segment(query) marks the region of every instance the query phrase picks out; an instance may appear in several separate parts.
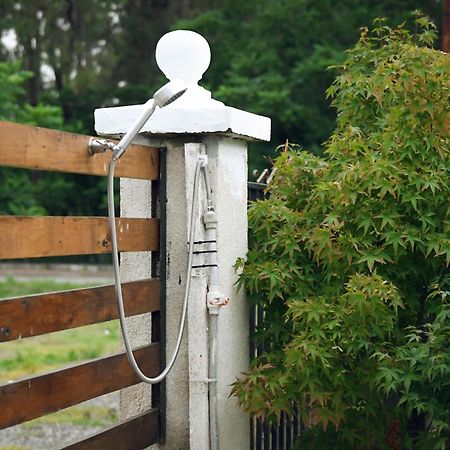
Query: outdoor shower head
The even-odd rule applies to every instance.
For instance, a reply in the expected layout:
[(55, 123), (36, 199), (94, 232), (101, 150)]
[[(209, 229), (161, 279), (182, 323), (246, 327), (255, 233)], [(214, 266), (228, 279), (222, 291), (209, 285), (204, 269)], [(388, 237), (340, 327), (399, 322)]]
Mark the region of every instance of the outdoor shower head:
[(155, 93), (152, 99), (148, 100), (143, 107), (143, 111), (131, 128), (126, 133), (122, 138), (113, 151), (113, 158), (115, 162), (121, 157), (133, 140), (156, 109), (156, 105), (162, 108), (172, 103), (184, 93), (188, 89), (184, 82), (178, 79), (174, 79), (166, 84)]
[(124, 153), (133, 140), (156, 109), (156, 105), (161, 108), (168, 106), (186, 92), (187, 88), (186, 84), (181, 79), (174, 79), (166, 84), (155, 92), (154, 96), (143, 105), (143, 109), (140, 115), (130, 129), (127, 131), (118, 144), (112, 142), (107, 140), (95, 138), (91, 138), (89, 142), (89, 151), (91, 155), (103, 152), (109, 149), (113, 151), (113, 160), (117, 161)]
[(174, 80), (169, 82), (156, 91), (153, 97), (156, 103), (160, 108), (168, 105), (184, 94), (188, 87), (179, 79)]

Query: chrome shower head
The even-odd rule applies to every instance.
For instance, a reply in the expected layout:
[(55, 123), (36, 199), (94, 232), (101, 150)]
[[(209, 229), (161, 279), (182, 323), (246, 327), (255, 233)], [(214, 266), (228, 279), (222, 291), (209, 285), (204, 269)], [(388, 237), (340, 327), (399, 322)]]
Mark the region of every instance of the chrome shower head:
[(179, 79), (174, 80), (170, 81), (162, 87), (154, 94), (153, 98), (156, 104), (161, 108), (167, 106), (181, 96), (187, 90), (187, 86)]
[(113, 151), (113, 158), (116, 162), (120, 158), (155, 110), (157, 105), (161, 108), (165, 107), (173, 102), (186, 92), (187, 88), (184, 82), (178, 79), (176, 79), (167, 83), (154, 94), (153, 98), (146, 102), (144, 106), (141, 114), (133, 125), (122, 138)]

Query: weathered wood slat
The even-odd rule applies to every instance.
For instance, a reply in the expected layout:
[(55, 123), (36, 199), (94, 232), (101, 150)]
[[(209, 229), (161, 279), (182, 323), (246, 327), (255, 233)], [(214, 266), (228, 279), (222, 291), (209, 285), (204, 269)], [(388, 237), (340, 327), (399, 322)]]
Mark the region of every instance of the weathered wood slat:
[(158, 442), (159, 434), (159, 430), (158, 419), (159, 413), (158, 409), (153, 409), (148, 412), (132, 418), (125, 422), (119, 424), (104, 431), (95, 434), (83, 440), (60, 448), (66, 450), (103, 450), (107, 449), (124, 450), (141, 450), (149, 446)]
[[(136, 384), (140, 381), (128, 362), (127, 355), (123, 353), (99, 359), (69, 368), (7, 384), (0, 386), (0, 430), (68, 407), (99, 396)], [(146, 374), (154, 377), (159, 371), (159, 343), (153, 343), (137, 349), (134, 353), (139, 365)]]
[[(32, 258), (37, 257), (107, 253), (111, 252), (111, 242), (108, 221), (107, 217), (34, 217), (12, 216), (0, 216), (0, 259)], [(158, 249), (159, 233), (159, 219), (123, 218), (116, 219), (117, 235), (119, 251), (154, 251)]]
[[(4, 342), (22, 338), (74, 328), (119, 318), (114, 285), (105, 286), (21, 297), (0, 301), (0, 342)], [(124, 283), (122, 284), (126, 315), (130, 316), (159, 310), (159, 293), (160, 283), (158, 279), (150, 279)]]
[[(89, 154), (88, 147), (90, 136), (86, 136), (65, 132), (16, 124), (9, 122), (0, 122), (0, 165), (13, 167), (75, 173), (106, 176), (108, 172), (108, 165), (111, 158), (111, 152), (100, 153), (93, 156)], [(118, 162), (116, 166), (115, 175), (121, 177), (154, 180), (159, 178), (159, 172), (158, 149), (139, 145), (132, 145)]]

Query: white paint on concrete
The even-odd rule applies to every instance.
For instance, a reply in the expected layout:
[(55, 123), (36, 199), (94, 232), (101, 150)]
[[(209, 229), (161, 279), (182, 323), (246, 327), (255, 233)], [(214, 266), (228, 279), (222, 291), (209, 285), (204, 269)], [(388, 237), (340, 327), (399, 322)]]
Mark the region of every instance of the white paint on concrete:
[[(211, 93), (199, 85), (198, 82), (209, 65), (211, 55), (208, 43), (202, 36), (192, 31), (180, 30), (165, 34), (158, 43), (156, 50), (157, 63), (169, 80), (180, 78), (185, 82), (188, 87), (187, 91), (178, 99), (162, 109), (157, 108), (155, 112), (143, 127), (140, 133), (154, 135), (221, 133), (231, 134), (252, 140), (270, 141), (271, 122), (269, 118), (230, 107), (212, 98)], [(103, 108), (95, 110), (95, 130), (100, 135), (120, 135), (125, 133), (133, 124), (142, 111), (143, 104), (110, 108)]]
[[(120, 178), (120, 203), (121, 217), (146, 218), (151, 216), (151, 181)], [(122, 390), (120, 394), (120, 417), (124, 419), (148, 410), (151, 406), (151, 386), (142, 383)], [(132, 281), (151, 277), (151, 252), (130, 252), (121, 254), (121, 282)], [(126, 319), (126, 321), (131, 341), (134, 348), (151, 342), (151, 314), (145, 314)], [(146, 140), (139, 136), (134, 142), (145, 144)]]
[[(245, 255), (247, 247), (246, 183), (247, 163), (245, 142), (237, 139), (211, 136), (204, 139), (204, 144), (184, 144), (171, 141), (161, 142), (167, 149), (168, 178), (167, 183), (167, 321), (166, 358), (170, 357), (177, 335), (186, 275), (189, 210), (192, 199), (192, 187), (195, 165), (198, 155), (205, 147), (208, 154), (213, 196), (217, 203), (218, 230), (219, 279), (224, 295), (230, 297), (231, 302), (221, 310), (219, 318), (219, 374), (218, 389), (221, 450), (248, 448), (248, 418), (239, 410), (236, 400), (230, 396), (230, 386), (240, 374), (248, 369), (248, 338), (247, 305), (243, 292), (237, 293), (235, 284), (236, 278), (233, 267), (237, 258)], [(204, 382), (208, 374), (208, 321), (206, 302), (207, 269), (197, 269), (193, 275), (188, 313), (188, 321), (178, 359), (166, 382), (167, 407), (165, 444), (153, 448), (209, 450), (208, 417), (208, 387)], [(146, 181), (123, 179), (121, 183), (121, 195), (122, 213), (129, 217), (148, 217), (151, 206), (150, 183)], [(143, 411), (151, 405), (151, 389), (148, 385), (140, 384), (122, 391), (121, 398), (121, 416), (125, 418)], [(122, 257), (123, 280), (144, 278), (150, 275), (150, 253), (124, 253)], [(127, 320), (133, 341), (137, 346), (150, 342), (151, 330), (150, 317), (138, 316)], [(204, 186), (202, 181), (196, 218), (196, 239), (202, 239), (204, 232), (200, 219), (205, 203)], [(203, 256), (197, 256), (194, 264), (198, 265), (205, 261)], [(146, 139), (141, 138), (139, 143), (145, 143)]]
[[(208, 376), (208, 317), (206, 307), (206, 292), (208, 276), (208, 271), (204, 268), (194, 269), (191, 284), (191, 293), (189, 301), (187, 337), (189, 373), (189, 408), (190, 426), (189, 449), (209, 449), (208, 406), (208, 385), (204, 382)], [(205, 153), (205, 145), (196, 143), (187, 143), (184, 150), (185, 164), (186, 196), (187, 200), (186, 204), (188, 223), (191, 211), (195, 167), (200, 155)], [(200, 173), (199, 195), (197, 197), (197, 207), (194, 214), (195, 241), (205, 240), (205, 233), (202, 221), (202, 215), (207, 206), (205, 190), (202, 174)], [(193, 265), (197, 266), (206, 263), (205, 254), (194, 255)], [(193, 250), (203, 250), (204, 246), (197, 244)], [(189, 222), (186, 230), (189, 232)]]
[[(203, 134), (208, 133), (233, 135), (249, 140), (258, 140), (269, 141), (271, 122), (269, 118), (226, 106), (214, 100), (198, 102), (196, 108), (192, 108), (188, 105), (184, 105), (183, 98), (187, 93), (163, 109), (158, 109), (141, 130), (143, 134), (156, 135), (170, 135)], [(134, 105), (112, 108), (103, 108), (95, 110), (95, 129), (98, 135), (122, 135), (129, 129), (139, 115), (142, 109), (142, 105)]]
[(239, 409), (236, 399), (230, 396), (231, 385), (239, 375), (248, 370), (249, 355), (248, 305), (243, 291), (237, 292), (236, 286), (237, 276), (233, 267), (238, 257), (245, 257), (247, 250), (247, 148), (245, 141), (232, 138), (216, 137), (206, 137), (204, 141), (210, 161), (213, 188), (215, 192), (216, 208), (218, 223), (218, 244), (219, 278), (220, 286), (224, 296), (230, 298), (229, 304), (221, 309), (219, 317), (219, 331), (218, 388), (220, 449), (249, 449), (248, 417)]
[[(185, 178), (185, 168), (184, 143), (167, 142), (167, 168), (168, 172), (167, 183), (167, 251), (166, 302), (166, 360), (170, 357), (176, 342), (182, 306), (187, 263), (187, 202)], [(172, 370), (169, 374), (166, 381), (166, 442), (161, 448), (178, 450), (189, 449), (189, 380), (188, 376), (189, 368), (187, 340), (188, 330), (185, 329), (179, 354)]]
[[(248, 306), (243, 292), (236, 293), (236, 275), (233, 268), (237, 258), (245, 256), (247, 249), (247, 146), (245, 141), (255, 139), (270, 140), (270, 119), (229, 107), (211, 98), (211, 93), (196, 84), (209, 64), (208, 52), (202, 39), (188, 33), (184, 43), (179, 40), (180, 33), (172, 34), (160, 41), (158, 62), (168, 77), (181, 76), (178, 70), (195, 60), (185, 81), (191, 86), (184, 95), (167, 107), (157, 110), (145, 125), (136, 141), (145, 145), (159, 145), (167, 148), (167, 197), (166, 358), (170, 357), (176, 341), (186, 278), (188, 226), (189, 209), (192, 201), (193, 173), (198, 154), (206, 150), (209, 157), (209, 169), (218, 220), (218, 249), (220, 290), (232, 301), (221, 310), (219, 318), (219, 374), (218, 387), (220, 450), (241, 450), (249, 447), (248, 417), (239, 410), (235, 397), (230, 397), (231, 385), (241, 373), (248, 369)], [(154, 448), (172, 450), (209, 450), (207, 385), (204, 381), (208, 373), (208, 320), (206, 304), (207, 269), (195, 269), (193, 276), (188, 311), (188, 320), (178, 358), (166, 382), (166, 442)], [(121, 135), (129, 129), (143, 106), (134, 106), (98, 109), (95, 113), (95, 128), (99, 134), (109, 136)], [(123, 179), (121, 183), (122, 214), (131, 217), (148, 217), (150, 210), (150, 182)], [(122, 414), (126, 417), (139, 413), (150, 405), (150, 387), (143, 385), (122, 392), (121, 402)], [(149, 277), (151, 264), (150, 253), (122, 255), (123, 280)], [(148, 316), (128, 319), (136, 346), (149, 341), (151, 329)], [(199, 214), (205, 205), (204, 193), (199, 196), (199, 208), (196, 213), (196, 233), (200, 237), (204, 233)], [(184, 52), (191, 51), (189, 58), (178, 58), (180, 49)], [(183, 47), (191, 39), (190, 50)], [(198, 256), (196, 261), (205, 261), (204, 256)], [(176, 67), (177, 58), (181, 60), (180, 67)], [(191, 143), (195, 134), (196, 143)]]

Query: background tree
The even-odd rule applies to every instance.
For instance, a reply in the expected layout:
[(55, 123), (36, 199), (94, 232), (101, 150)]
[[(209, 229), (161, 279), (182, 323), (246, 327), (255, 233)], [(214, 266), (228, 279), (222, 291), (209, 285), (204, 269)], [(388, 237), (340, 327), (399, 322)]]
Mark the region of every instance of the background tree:
[(28, 79), (26, 84), (29, 104), (36, 105), (40, 100), (62, 107), (65, 123), (75, 130), (92, 130), (92, 119), (93, 101), (101, 103), (108, 95), (108, 89), (113, 85), (112, 72), (115, 60), (111, 45), (118, 32), (117, 19), (117, 2), (77, 0), (58, 0), (54, 1), (42, 0), (3, 1), (0, 8), (2, 28), (9, 31), (18, 40), (11, 57), (22, 61), (24, 69), (31, 71), (33, 76)]
[[(67, 174), (0, 167), (0, 214), (33, 215), (45, 214), (52, 215), (106, 215), (106, 195), (104, 178), (100, 177), (72, 174)], [(33, 106), (26, 102), (27, 96), (25, 86), (26, 80), (33, 74), (20, 69), (20, 64), (16, 63), (0, 63), (0, 84), (2, 88), (0, 92), (0, 120), (5, 120), (58, 129), (66, 129), (61, 108), (40, 104)]]
[[(212, 65), (205, 75), (205, 79), (215, 96), (226, 103), (272, 117), (272, 143), (265, 148), (267, 152), (287, 139), (307, 147), (311, 151), (320, 152), (320, 146), (329, 136), (334, 126), (335, 114), (324, 94), (335, 76), (335, 71), (326, 69), (343, 61), (344, 51), (356, 42), (360, 27), (372, 22), (374, 18), (382, 16), (388, 17), (393, 25), (403, 22), (412, 10), (419, 9), (438, 19), (440, 12), (440, 3), (421, 0), (408, 0), (400, 2), (394, 0), (372, 1), (350, 0), (339, 2), (328, 0), (263, 0), (242, 2), (235, 0), (225, 0), (219, 8), (213, 9), (190, 21), (184, 21), (176, 25), (200, 32), (208, 39), (213, 49)], [(257, 154), (251, 154), (252, 162)], [(261, 154), (261, 145), (257, 146)]]
[(207, 2), (200, 0), (119, 0), (115, 1), (95, 0), (20, 0), (5, 0), (0, 6), (0, 24), (2, 31), (12, 33), (18, 43), (10, 54), (3, 48), (3, 55), (22, 61), (22, 66), (34, 74), (26, 82), (28, 102), (34, 106), (40, 101), (60, 106), (63, 111), (65, 122), (75, 130), (93, 132), (93, 111), (96, 107), (121, 103), (144, 102), (162, 79), (154, 60), (154, 48), (159, 37), (167, 31), (175, 20), (198, 13)]
[(410, 33), (402, 26), (392, 29), (379, 20), (371, 32), (364, 28), (360, 39), (337, 70), (339, 75), (327, 92), (337, 110), (336, 128), (325, 146), (325, 159), (300, 151), (282, 153), (276, 164), (278, 171), (270, 189), (270, 198), (253, 206), (250, 211), (251, 231), (255, 241), (246, 263), (240, 262), (243, 271), (240, 281), (249, 291), (252, 299), (264, 306), (266, 322), (259, 332), (264, 340), (271, 343), (270, 351), (254, 363), (249, 375), (235, 384), (234, 391), (246, 411), (275, 418), (284, 410), (290, 412), (293, 402), (299, 402), (303, 421), (310, 429), (299, 441), (299, 448), (343, 449), (445, 449), (450, 435), (450, 304), (450, 186), (449, 92), (448, 83), (450, 68), (446, 54), (429, 48), (435, 35), (434, 28), (426, 18), (418, 17), (414, 23), (418, 33)]
[[(344, 49), (356, 42), (359, 27), (379, 15), (389, 16), (396, 23), (401, 22), (412, 9), (419, 7), (434, 17), (439, 17), (441, 1), (415, 0), (393, 1), (348, 0), (339, 2), (324, 0), (248, 0), (244, 3), (233, 0), (21, 0), (3, 0), (0, 4), (0, 54), (5, 61), (22, 61), (22, 67), (34, 75), (25, 81), (27, 103), (31, 105), (46, 104), (60, 107), (63, 113), (63, 128), (77, 132), (93, 133), (93, 110), (98, 107), (144, 102), (165, 80), (156, 66), (153, 53), (158, 38), (171, 28), (187, 28), (202, 32), (210, 42), (213, 52), (212, 64), (206, 75), (205, 82), (217, 98), (235, 106), (270, 116), (273, 124), (272, 142), (266, 146), (259, 144), (256, 151), (250, 150), (250, 168), (268, 164), (261, 157), (275, 153), (271, 150), (287, 138), (306, 146), (312, 151), (320, 152), (320, 145), (331, 131), (335, 114), (324, 94), (334, 75), (333, 71), (325, 71), (326, 67), (344, 60)], [(78, 189), (82, 192), (87, 215), (96, 202), (101, 189), (80, 178)], [(9, 36), (10, 49), (5, 45)], [(49, 213), (54, 213), (49, 204)]]
[[(58, 128), (62, 126), (63, 120), (60, 108), (40, 105), (32, 106), (24, 101), (26, 94), (24, 83), (33, 75), (29, 72), (21, 70), (19, 63), (0, 63), (0, 84), (2, 88), (0, 92), (0, 120), (6, 120)], [(39, 199), (37, 194), (43, 187), (34, 185), (33, 172), (0, 167), (0, 214), (18, 214), (22, 215), (33, 214), (42, 214), (46, 211)], [(63, 190), (64, 185), (59, 182), (59, 186), (53, 186), (48, 178), (46, 189), (59, 188), (55, 193)]]

